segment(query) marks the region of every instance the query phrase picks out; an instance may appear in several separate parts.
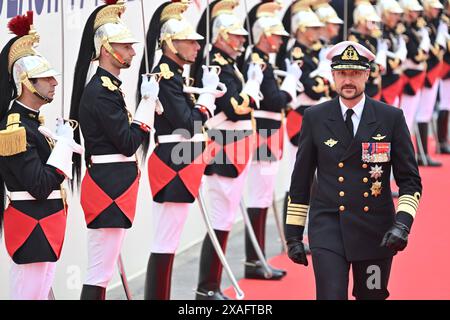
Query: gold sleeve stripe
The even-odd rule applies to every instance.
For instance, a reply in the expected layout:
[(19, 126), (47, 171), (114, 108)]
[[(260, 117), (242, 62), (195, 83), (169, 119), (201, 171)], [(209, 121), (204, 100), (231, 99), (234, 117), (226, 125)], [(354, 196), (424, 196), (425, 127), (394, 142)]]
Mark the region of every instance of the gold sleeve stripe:
[(309, 205), (298, 204), (290, 203), (289, 202), (288, 207), (303, 208), (308, 209), (309, 207)]
[(288, 205), (288, 210), (290, 210), (298, 212), (306, 212), (309, 210), (306, 208), (297, 208), (289, 207)]
[(286, 224), (299, 226), (303, 226), (305, 225), (306, 217), (297, 216), (287, 215), (286, 220)]
[(420, 193), (416, 192), (414, 196), (410, 195), (402, 195), (399, 199), (398, 203), (397, 212), (401, 211), (406, 212), (412, 216), (414, 219), (419, 205)]
[(288, 211), (287, 212), (288, 215), (301, 216), (306, 217), (307, 215), (306, 211), (303, 215), (303, 213), (300, 213)]

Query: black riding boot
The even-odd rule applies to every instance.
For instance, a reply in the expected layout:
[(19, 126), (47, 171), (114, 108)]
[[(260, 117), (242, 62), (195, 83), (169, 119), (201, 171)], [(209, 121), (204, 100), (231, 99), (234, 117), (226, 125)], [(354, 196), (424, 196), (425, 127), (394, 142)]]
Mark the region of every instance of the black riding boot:
[[(286, 271), (270, 267), (272, 271), (272, 277), (268, 279), (263, 275), (265, 274), (263, 266), (259, 260), (246, 228), (245, 235), (246, 261), (245, 266), (245, 278), (268, 280), (278, 280), (286, 275)], [(263, 253), (265, 256), (265, 228), (268, 208), (248, 208), (247, 210), (256, 238)]]
[(174, 254), (151, 253), (148, 263), (145, 283), (144, 300), (170, 300), (171, 282), (172, 271), (174, 258)]
[[(207, 234), (203, 242), (200, 259), (199, 278), (198, 286), (196, 294), (196, 300), (229, 300), (229, 298), (222, 293), (220, 288), (222, 272), (222, 264), (216, 252), (208, 234)], [(229, 231), (214, 230), (221, 247), (225, 253)]]

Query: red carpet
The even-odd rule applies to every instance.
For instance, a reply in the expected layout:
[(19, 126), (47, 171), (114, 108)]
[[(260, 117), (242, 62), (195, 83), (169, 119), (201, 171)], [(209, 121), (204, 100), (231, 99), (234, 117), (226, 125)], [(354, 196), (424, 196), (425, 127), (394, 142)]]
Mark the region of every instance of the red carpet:
[[(437, 168), (420, 168), (423, 186), (423, 195), (410, 237), (408, 247), (394, 258), (389, 287), (391, 295), (389, 299), (450, 299), (450, 194), (450, 155), (432, 155), (434, 159), (443, 162), (443, 167)], [(270, 300), (309, 299), (315, 299), (315, 286), (314, 277), (310, 256), (308, 267), (300, 266), (291, 262), (286, 255), (280, 255), (270, 260), (271, 265), (288, 270), (288, 275), (280, 281), (266, 281), (242, 279), (239, 283), (245, 294), (245, 299), (252, 300), (266, 299)], [(234, 298), (234, 292), (232, 288), (228, 288), (225, 293)], [(430, 142), (429, 150), (434, 150), (434, 143)], [(352, 283), (349, 287), (349, 297), (351, 297)]]

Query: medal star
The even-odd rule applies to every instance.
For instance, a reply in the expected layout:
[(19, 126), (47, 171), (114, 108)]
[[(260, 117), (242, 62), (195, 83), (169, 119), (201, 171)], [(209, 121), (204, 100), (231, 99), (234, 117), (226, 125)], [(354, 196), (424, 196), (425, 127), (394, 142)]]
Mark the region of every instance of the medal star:
[(371, 178), (377, 179), (381, 177), (382, 173), (383, 173), (382, 166), (375, 165), (373, 168), (371, 165), (371, 171), (370, 169), (369, 174), (371, 174)]
[(381, 187), (381, 182), (377, 181), (373, 183), (372, 182), (371, 191), (371, 195), (375, 197), (376, 197), (381, 194), (382, 186)]

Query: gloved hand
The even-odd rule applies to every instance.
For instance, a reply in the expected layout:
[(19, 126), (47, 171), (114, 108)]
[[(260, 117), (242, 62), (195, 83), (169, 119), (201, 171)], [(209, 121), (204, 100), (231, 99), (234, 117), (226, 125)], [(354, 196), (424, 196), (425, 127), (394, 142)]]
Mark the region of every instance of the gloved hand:
[(216, 90), (218, 85), (220, 81), (219, 77), (217, 73), (214, 69), (209, 69), (207, 66), (203, 65), (202, 67), (203, 71), (202, 82), (203, 88), (213, 91)]
[(305, 251), (304, 245), (301, 237), (294, 237), (286, 240), (288, 248), (288, 256), (294, 263), (299, 264), (303, 264), (304, 266), (308, 266), (308, 262)]
[(302, 75), (302, 71), (298, 63), (296, 62), (290, 62), (289, 59), (285, 59), (286, 69), (288, 75), (292, 75), (297, 82), (301, 77)]
[(382, 39), (378, 39), (377, 42), (377, 52), (375, 60), (375, 64), (376, 63), (382, 67), (382, 71), (386, 69), (386, 57), (388, 49), (388, 45), (386, 41)]
[(153, 99), (157, 99), (159, 92), (159, 84), (156, 80), (154, 76), (151, 76), (150, 79), (147, 75), (143, 74), (142, 77), (142, 81), (140, 91), (141, 95), (143, 99), (147, 99), (151, 98)]
[(244, 86), (242, 92), (246, 94), (251, 97), (254, 101), (258, 110), (260, 107), (260, 101), (263, 97), (260, 91), (260, 86), (263, 80), (263, 73), (260, 64), (251, 63), (247, 72), (247, 77), (248, 79)]
[(419, 33), (421, 36), (421, 41), (419, 47), (421, 49), (428, 53), (430, 49), (431, 43), (428, 31), (425, 27), (424, 27), (420, 29)]
[(448, 27), (447, 24), (442, 21), (441, 21), (439, 25), (437, 30), (436, 43), (438, 43), (440, 46), (445, 48), (446, 47), (446, 43), (449, 37)]
[(73, 140), (73, 129), (70, 124), (69, 122), (64, 123), (64, 120), (61, 118), (57, 118), (56, 121), (56, 136), (66, 139), (69, 141)]
[(401, 36), (399, 37), (398, 48), (395, 54), (397, 58), (399, 58), (403, 63), (406, 59), (407, 55), (407, 50), (406, 43), (403, 37), (404, 36)]
[(252, 80), (256, 81), (259, 85), (262, 83), (263, 79), (263, 73), (261, 67), (261, 65), (254, 63), (250, 63), (249, 66), (247, 73), (247, 81)]
[(407, 245), (408, 239), (408, 235), (410, 230), (407, 226), (397, 220), (390, 229), (386, 232), (380, 245), (380, 246), (384, 246), (391, 249), (396, 251), (400, 251), (404, 250)]
[(137, 109), (133, 119), (133, 122), (139, 125), (143, 124), (148, 128), (153, 128), (154, 124), (155, 110), (160, 103), (158, 99), (159, 89), (159, 84), (153, 76), (149, 79), (148, 79), (147, 75), (142, 75), (141, 94), (142, 98)]
[(282, 90), (286, 92), (290, 95), (292, 100), (291, 103), (295, 103), (295, 102), (297, 95), (297, 83), (300, 79), (302, 75), (302, 71), (299, 65), (295, 62), (291, 63), (288, 59), (285, 59), (286, 69), (287, 74), (280, 88), (280, 90)]

